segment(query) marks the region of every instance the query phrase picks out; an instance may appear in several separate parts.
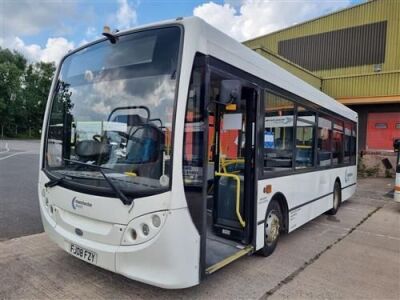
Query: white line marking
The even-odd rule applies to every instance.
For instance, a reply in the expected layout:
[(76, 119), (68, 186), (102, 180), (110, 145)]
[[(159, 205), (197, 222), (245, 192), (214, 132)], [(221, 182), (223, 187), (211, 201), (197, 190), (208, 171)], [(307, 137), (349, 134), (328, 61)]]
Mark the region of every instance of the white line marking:
[(3, 157), (0, 158), (0, 161), (9, 158), (19, 155), (26, 154), (39, 154), (39, 153), (32, 151), (28, 151), (24, 152), (20, 152), (16, 153)]

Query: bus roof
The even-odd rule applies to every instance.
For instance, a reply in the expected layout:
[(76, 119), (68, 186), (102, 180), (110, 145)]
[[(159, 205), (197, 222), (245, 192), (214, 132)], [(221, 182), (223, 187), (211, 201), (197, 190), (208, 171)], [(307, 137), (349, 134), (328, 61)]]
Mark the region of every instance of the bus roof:
[(291, 73), (237, 41), (207, 23), (198, 17), (189, 17), (185, 18), (179, 18), (172, 20), (164, 21), (141, 26), (120, 32), (124, 33), (141, 29), (166, 25), (180, 24), (184, 26), (185, 30), (184, 48), (188, 48), (214, 57), (281, 88), (299, 96), (309, 101), (354, 121), (358, 119), (357, 113), (340, 103)]

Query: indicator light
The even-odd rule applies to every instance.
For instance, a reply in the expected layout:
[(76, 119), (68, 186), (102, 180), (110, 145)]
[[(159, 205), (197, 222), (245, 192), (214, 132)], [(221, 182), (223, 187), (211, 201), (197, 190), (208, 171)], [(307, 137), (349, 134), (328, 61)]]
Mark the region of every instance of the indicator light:
[(142, 227), (142, 231), (145, 236), (147, 236), (149, 233), (150, 229), (148, 225), (147, 224), (143, 224)]

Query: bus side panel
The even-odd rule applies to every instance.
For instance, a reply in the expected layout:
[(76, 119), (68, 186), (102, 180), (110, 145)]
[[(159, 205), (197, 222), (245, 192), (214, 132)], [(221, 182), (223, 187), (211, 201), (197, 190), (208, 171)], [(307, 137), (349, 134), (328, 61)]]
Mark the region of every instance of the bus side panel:
[[(294, 174), (286, 176), (260, 180), (258, 183), (257, 236), (256, 249), (262, 248), (264, 244), (264, 226), (263, 222), (265, 218), (267, 208), (273, 196), (279, 193), (283, 194), (286, 199), (289, 211), (288, 220), (289, 222), (288, 227), (290, 232), (327, 211), (333, 207), (333, 191), (336, 178), (339, 178), (342, 188), (342, 201), (346, 200), (354, 194), (356, 185), (356, 166), (348, 166), (350, 167), (336, 168), (299, 174)], [(264, 192), (264, 188), (267, 184), (272, 186), (272, 192), (268, 194)]]
[(342, 179), (341, 177), (342, 197), (342, 202), (346, 201), (347, 200), (352, 196), (353, 196), (356, 191), (357, 175), (357, 166), (355, 165), (346, 168)]

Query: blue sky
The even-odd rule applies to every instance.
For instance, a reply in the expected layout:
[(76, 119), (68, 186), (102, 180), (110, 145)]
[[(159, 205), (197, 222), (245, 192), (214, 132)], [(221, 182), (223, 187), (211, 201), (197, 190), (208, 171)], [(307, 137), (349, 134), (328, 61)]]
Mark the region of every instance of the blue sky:
[(57, 61), (69, 50), (94, 39), (100, 35), (104, 24), (108, 24), (113, 29), (124, 29), (161, 20), (170, 19), (179, 16), (198, 16), (240, 41), (252, 38), (344, 8), (365, 1), (363, 0), (218, 0), (211, 1), (189, 0), (66, 0), (0, 0), (0, 47), (11, 48), (23, 53), (32, 61)]

